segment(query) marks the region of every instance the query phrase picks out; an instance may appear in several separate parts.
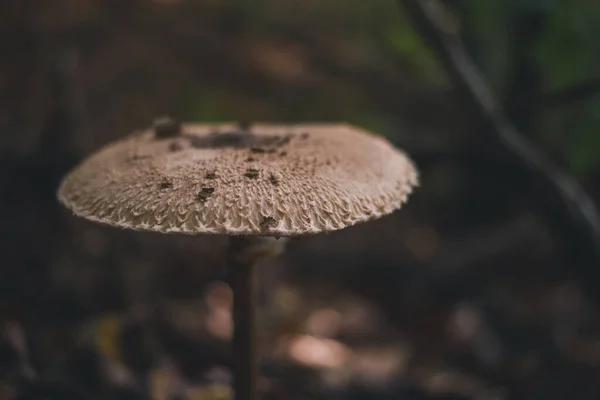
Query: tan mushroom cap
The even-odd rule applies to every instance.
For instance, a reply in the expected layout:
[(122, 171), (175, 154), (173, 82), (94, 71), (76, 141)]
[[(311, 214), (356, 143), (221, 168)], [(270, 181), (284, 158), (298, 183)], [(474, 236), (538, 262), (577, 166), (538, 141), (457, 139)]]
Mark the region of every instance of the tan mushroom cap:
[(182, 124), (180, 133), (168, 136), (158, 135), (151, 129), (131, 135), (98, 151), (70, 172), (61, 184), (58, 194), (60, 201), (77, 215), (90, 220), (121, 228), (168, 233), (281, 236), (291, 236), (332, 231), (380, 217), (400, 208), (417, 182), (417, 170), (405, 154), (391, 146), (386, 140), (346, 124), (253, 125), (250, 130), (242, 129), (235, 124)]

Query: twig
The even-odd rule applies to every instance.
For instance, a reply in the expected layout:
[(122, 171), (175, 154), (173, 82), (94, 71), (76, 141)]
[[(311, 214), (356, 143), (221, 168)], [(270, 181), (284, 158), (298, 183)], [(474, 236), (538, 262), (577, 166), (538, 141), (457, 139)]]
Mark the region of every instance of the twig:
[[(536, 198), (537, 206), (545, 207), (542, 211), (561, 233), (563, 238), (569, 236), (566, 242), (572, 245), (572, 254), (574, 259), (580, 259), (586, 283), (592, 284), (600, 279), (600, 275), (596, 267), (600, 257), (600, 215), (591, 198), (573, 177), (560, 169), (547, 157), (522, 136), (505, 116), (483, 75), (473, 63), (458, 35), (446, 26), (444, 19), (444, 10), (438, 0), (398, 0), (415, 27), (434, 50), (459, 92), (464, 98), (472, 113), (480, 118), (486, 128), (484, 132), (503, 149), (506, 154), (535, 178), (546, 185), (549, 196)], [(547, 202), (557, 200), (565, 211), (560, 213)]]

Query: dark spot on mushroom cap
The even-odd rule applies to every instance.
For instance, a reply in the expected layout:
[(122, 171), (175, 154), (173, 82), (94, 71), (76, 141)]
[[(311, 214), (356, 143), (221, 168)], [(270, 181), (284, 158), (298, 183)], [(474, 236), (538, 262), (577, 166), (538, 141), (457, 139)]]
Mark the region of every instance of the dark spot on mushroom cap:
[(265, 216), (260, 224), (261, 231), (262, 230), (267, 230), (277, 225), (277, 220), (274, 218), (270, 216)]
[(270, 182), (274, 185), (278, 185), (279, 184), (279, 180), (272, 172), (269, 177)]
[(286, 151), (282, 151), (279, 155), (282, 157), (287, 156), (287, 152)]
[(210, 172), (205, 175), (205, 179), (209, 179), (210, 180), (215, 179), (217, 178), (217, 174), (214, 172)]
[(267, 153), (273, 153), (277, 150), (274, 148), (270, 148), (256, 147), (252, 147), (251, 150), (252, 153), (262, 154)]
[(210, 196), (214, 193), (215, 189), (211, 187), (204, 187), (198, 192), (197, 197), (197, 199), (201, 202), (203, 203), (207, 201)]
[(305, 132), (301, 134), (300, 137), (302, 139), (307, 139), (309, 137), (309, 133)]
[(173, 185), (171, 181), (165, 178), (165, 179), (160, 182), (159, 185), (159, 189), (164, 190), (170, 188), (172, 188)]
[(253, 179), (257, 178), (259, 175), (259, 170), (254, 168), (248, 168), (244, 174), (246, 177)]
[(247, 162), (253, 162), (257, 160), (253, 157), (249, 157), (247, 158), (246, 159)]
[(152, 126), (156, 138), (161, 139), (165, 138), (172, 137), (179, 135), (182, 127), (180, 122), (173, 119), (173, 118), (165, 116), (166, 117), (161, 117), (154, 120)]
[(169, 144), (169, 151), (171, 152), (175, 152), (180, 151), (184, 149), (184, 146), (180, 141), (176, 140)]

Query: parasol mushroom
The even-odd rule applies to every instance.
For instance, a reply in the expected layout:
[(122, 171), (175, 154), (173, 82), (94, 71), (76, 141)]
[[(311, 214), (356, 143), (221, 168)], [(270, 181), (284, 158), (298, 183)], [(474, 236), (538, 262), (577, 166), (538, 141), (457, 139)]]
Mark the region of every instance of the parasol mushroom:
[(259, 260), (276, 256), (281, 248), (273, 238), (330, 232), (384, 216), (401, 207), (417, 183), (417, 170), (408, 157), (385, 140), (346, 124), (308, 124), (286, 125), (260, 124), (182, 124), (167, 118), (159, 118), (152, 127), (103, 148), (84, 161), (66, 176), (58, 191), (58, 199), (77, 216), (119, 228), (177, 234), (212, 234), (229, 236), (230, 243), (227, 256), (229, 279), (234, 295), (234, 390), (236, 399), (255, 399), (257, 373), (254, 316), (254, 290), (253, 267)]

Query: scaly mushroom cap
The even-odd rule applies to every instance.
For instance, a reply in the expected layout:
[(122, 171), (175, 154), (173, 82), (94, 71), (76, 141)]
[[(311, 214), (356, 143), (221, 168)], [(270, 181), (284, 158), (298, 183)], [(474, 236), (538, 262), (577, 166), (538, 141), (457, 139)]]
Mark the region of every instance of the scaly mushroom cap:
[(417, 171), (407, 156), (393, 147), (385, 140), (348, 125), (319, 124), (279, 125), (257, 124), (250, 128), (231, 124), (189, 124), (179, 125), (163, 121), (153, 128), (132, 135), (98, 151), (69, 173), (61, 185), (58, 194), (60, 201), (77, 215), (90, 220), (122, 228), (169, 233), (281, 236), (290, 236), (332, 231), (383, 216), (401, 207), (417, 182)]

